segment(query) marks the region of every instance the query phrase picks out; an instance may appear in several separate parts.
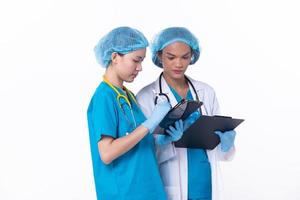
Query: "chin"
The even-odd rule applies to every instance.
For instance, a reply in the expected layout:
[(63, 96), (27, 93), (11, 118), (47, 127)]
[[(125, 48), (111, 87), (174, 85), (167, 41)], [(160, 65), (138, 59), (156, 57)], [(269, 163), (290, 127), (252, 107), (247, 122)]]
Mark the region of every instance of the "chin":
[(184, 78), (184, 74), (173, 74), (172, 77), (174, 79), (180, 79)]
[(129, 78), (125, 80), (125, 82), (132, 83), (134, 80), (134, 78)]

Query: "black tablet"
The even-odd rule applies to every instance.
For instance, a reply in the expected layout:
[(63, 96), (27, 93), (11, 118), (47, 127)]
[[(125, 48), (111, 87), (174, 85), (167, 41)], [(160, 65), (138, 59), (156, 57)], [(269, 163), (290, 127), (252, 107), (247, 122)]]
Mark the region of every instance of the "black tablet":
[(174, 106), (166, 115), (160, 123), (159, 125), (154, 132), (156, 134), (167, 134), (164, 130), (165, 128), (166, 130), (169, 126), (174, 125), (175, 122), (180, 119), (184, 120), (191, 114), (201, 107), (201, 106), (203, 103), (201, 102), (183, 99), (180, 102)]

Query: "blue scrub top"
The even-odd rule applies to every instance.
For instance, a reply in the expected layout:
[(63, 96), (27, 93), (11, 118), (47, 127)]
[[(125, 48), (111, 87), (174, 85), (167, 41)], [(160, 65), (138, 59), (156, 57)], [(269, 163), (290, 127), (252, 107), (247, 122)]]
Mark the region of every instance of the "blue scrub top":
[[(124, 109), (124, 113), (117, 102), (117, 93), (105, 83), (101, 82), (94, 94), (89, 105), (87, 113), (88, 117), (89, 133), (94, 175), (96, 191), (98, 200), (111, 200), (115, 199), (130, 200), (163, 200), (167, 199), (159, 172), (154, 150), (154, 139), (152, 135), (148, 134), (135, 146), (130, 150), (113, 161), (109, 165), (103, 163), (100, 157), (97, 144), (103, 135), (110, 136), (114, 138), (120, 138), (131, 132), (136, 128), (133, 119), (134, 116), (138, 127), (146, 118), (135, 102), (131, 99), (133, 116), (128, 105), (122, 97), (120, 101)], [(121, 89), (117, 88), (120, 93), (125, 95)]]
[[(204, 149), (195, 149), (187, 148), (188, 166), (188, 199), (191, 200), (211, 200), (212, 193), (211, 176), (211, 169), (206, 152)], [(178, 102), (182, 100), (182, 97), (177, 93), (175, 89), (170, 86), (170, 90), (171, 90), (177, 101)], [(187, 95), (186, 99), (189, 100), (193, 100), (193, 97), (190, 90), (189, 89)], [(191, 114), (192, 115), (197, 119), (201, 116), (200, 115), (199, 111), (197, 111)]]

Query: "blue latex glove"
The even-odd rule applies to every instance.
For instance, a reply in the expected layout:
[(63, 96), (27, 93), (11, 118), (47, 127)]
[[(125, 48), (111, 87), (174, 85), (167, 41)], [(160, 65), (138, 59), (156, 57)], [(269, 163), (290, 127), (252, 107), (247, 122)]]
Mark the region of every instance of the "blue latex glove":
[(214, 132), (220, 137), (221, 145), (221, 151), (226, 152), (230, 150), (230, 149), (234, 144), (235, 137), (236, 133), (234, 130), (230, 130), (232, 131), (228, 131), (221, 133), (223, 132), (217, 131)]
[(184, 131), (188, 129), (199, 117), (200, 119), (200, 113), (197, 111), (193, 112), (192, 114), (190, 114), (188, 118), (183, 121), (183, 123)]
[(156, 143), (159, 145), (163, 145), (170, 144), (172, 142), (177, 141), (182, 137), (183, 133), (183, 121), (181, 120), (179, 120), (175, 122), (175, 128), (171, 126), (169, 126), (169, 128), (165, 131), (170, 135), (158, 135), (156, 138)]
[(141, 124), (144, 126), (149, 129), (149, 133), (152, 133), (156, 127), (157, 127), (160, 122), (168, 112), (171, 108), (171, 105), (166, 100), (162, 102), (157, 103), (153, 111), (151, 116), (145, 121)]

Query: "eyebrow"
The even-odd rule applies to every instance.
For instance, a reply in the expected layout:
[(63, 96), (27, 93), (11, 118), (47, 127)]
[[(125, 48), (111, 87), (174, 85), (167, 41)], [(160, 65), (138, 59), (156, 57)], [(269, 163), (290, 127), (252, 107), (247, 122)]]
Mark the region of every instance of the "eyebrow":
[[(174, 56), (175, 57), (177, 55), (171, 54), (173, 53), (166, 52), (167, 55)], [(183, 54), (182, 57), (189, 55), (191, 52), (186, 52), (188, 53)]]

